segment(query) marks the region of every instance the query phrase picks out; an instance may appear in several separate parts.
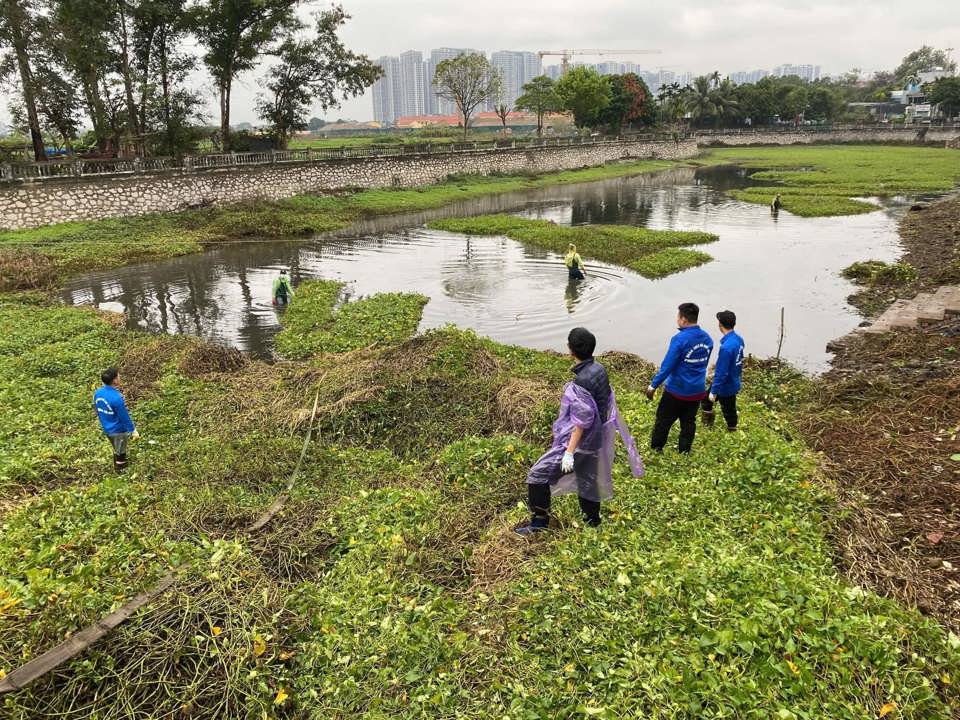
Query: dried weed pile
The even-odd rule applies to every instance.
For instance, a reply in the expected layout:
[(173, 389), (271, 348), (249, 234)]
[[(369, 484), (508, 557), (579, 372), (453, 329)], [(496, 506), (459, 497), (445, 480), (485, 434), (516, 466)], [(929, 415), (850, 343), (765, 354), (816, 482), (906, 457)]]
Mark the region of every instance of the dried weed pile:
[(812, 395), (799, 408), (798, 426), (811, 445), (824, 454), (826, 472), (836, 485), (843, 511), (834, 534), (842, 566), (853, 579), (921, 609), (960, 631), (960, 344), (957, 339), (914, 331), (872, 335), (853, 335), (839, 346), (833, 370), (814, 386)]

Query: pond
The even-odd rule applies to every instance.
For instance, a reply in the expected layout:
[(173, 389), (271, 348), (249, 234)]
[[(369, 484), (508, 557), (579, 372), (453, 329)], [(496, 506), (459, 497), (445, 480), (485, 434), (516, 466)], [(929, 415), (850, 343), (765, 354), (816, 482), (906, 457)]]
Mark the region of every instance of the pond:
[[(828, 364), (827, 342), (854, 329), (862, 320), (845, 299), (855, 288), (838, 273), (851, 262), (869, 258), (891, 261), (900, 255), (896, 222), (911, 200), (904, 198), (885, 201), (880, 211), (856, 216), (808, 219), (733, 200), (722, 191), (750, 183), (738, 168), (679, 168), (660, 173), (578, 185), (567, 185), (479, 198), (434, 211), (369, 219), (337, 232), (293, 241), (247, 241), (223, 245), (202, 254), (85, 275), (69, 282), (62, 295), (67, 302), (127, 312), (129, 326), (170, 333), (191, 333), (269, 359), (282, 315), (271, 305), (271, 284), (281, 267), (290, 270), (294, 285), (309, 278), (335, 279), (347, 283), (347, 296), (359, 297), (385, 291), (421, 292), (431, 298), (424, 311), (421, 330), (451, 323), (503, 342), (562, 351), (568, 329), (582, 324), (598, 336), (598, 351), (621, 349), (658, 362), (674, 329), (676, 305), (687, 300), (700, 304), (702, 325), (714, 332), (716, 311), (733, 309), (750, 353), (764, 358), (777, 352), (781, 306), (786, 310), (782, 356), (804, 370), (818, 373)], [(568, 283), (561, 257), (502, 237), (471, 237), (426, 229), (423, 224), (433, 218), (507, 211), (563, 224), (622, 223), (658, 229), (702, 230), (718, 234), (720, 240), (702, 248), (714, 257), (713, 262), (660, 280), (648, 280), (624, 268), (587, 260), (587, 279), (579, 284)], [(589, 247), (579, 249), (588, 259)]]

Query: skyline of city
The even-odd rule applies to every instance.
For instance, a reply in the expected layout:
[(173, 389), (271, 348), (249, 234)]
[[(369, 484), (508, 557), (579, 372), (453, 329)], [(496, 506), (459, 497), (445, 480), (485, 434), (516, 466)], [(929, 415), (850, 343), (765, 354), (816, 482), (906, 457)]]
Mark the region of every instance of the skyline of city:
[[(488, 54), (484, 51), (470, 48), (441, 47), (430, 50), (429, 58), (425, 60), (422, 51), (408, 50), (396, 56), (381, 56), (375, 62), (384, 69), (384, 75), (372, 86), (373, 120), (390, 126), (402, 117), (457, 114), (454, 102), (439, 97), (432, 82), (437, 65), (443, 60), (453, 58), (462, 53), (475, 53), (489, 57), (491, 64), (501, 72), (503, 79), (502, 99), (510, 109), (522, 93), (522, 85), (541, 74), (558, 81), (562, 72), (560, 64), (544, 65), (538, 53), (530, 51), (502, 50)], [(675, 72), (666, 66), (660, 66), (652, 70), (633, 62), (606, 61), (594, 63), (575, 61), (569, 67), (591, 67), (602, 75), (634, 73), (641, 77), (654, 94), (663, 86), (676, 82), (682, 85), (691, 85), (697, 74), (690, 71)], [(795, 75), (808, 82), (825, 78), (820, 65), (783, 63), (771, 69), (737, 70), (721, 75), (737, 85), (756, 82), (765, 77), (782, 77)], [(491, 111), (495, 109), (496, 101), (490, 100), (478, 110)]]

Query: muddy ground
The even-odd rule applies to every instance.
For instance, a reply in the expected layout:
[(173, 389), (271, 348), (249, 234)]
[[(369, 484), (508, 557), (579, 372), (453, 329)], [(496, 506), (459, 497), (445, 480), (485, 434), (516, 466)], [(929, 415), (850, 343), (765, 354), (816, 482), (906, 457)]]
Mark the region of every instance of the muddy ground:
[[(852, 334), (837, 344), (832, 369), (817, 382), (800, 410), (800, 428), (812, 446), (822, 453), (824, 475), (835, 484), (842, 511), (834, 529), (839, 563), (852, 579), (920, 608), (954, 630), (960, 632), (960, 319), (955, 317), (921, 330), (904, 330), (878, 335)], [(917, 279), (882, 291), (885, 302), (960, 281), (960, 197), (952, 197), (905, 216), (900, 231), (906, 252), (901, 261), (915, 266)]]

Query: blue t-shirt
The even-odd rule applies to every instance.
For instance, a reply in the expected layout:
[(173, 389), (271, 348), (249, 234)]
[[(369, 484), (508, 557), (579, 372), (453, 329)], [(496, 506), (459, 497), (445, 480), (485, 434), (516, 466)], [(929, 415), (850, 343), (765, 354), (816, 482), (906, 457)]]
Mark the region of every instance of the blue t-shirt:
[(94, 404), (104, 433), (109, 435), (127, 432), (132, 433), (135, 428), (126, 407), (122, 394), (114, 387), (104, 385), (94, 393)]

